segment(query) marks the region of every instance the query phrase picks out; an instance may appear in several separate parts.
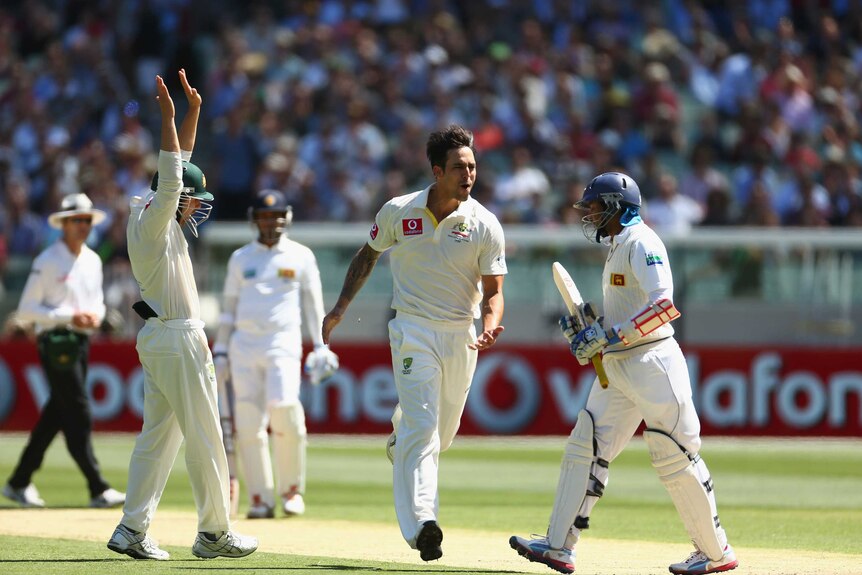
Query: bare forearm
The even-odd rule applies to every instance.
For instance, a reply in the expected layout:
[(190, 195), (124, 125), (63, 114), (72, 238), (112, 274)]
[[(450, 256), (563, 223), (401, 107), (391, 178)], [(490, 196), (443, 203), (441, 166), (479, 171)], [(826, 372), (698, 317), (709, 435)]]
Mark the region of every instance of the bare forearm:
[(381, 253), (371, 248), (367, 244), (360, 249), (354, 257), (347, 271), (342, 289), (335, 307), (345, 310), (349, 305), (365, 283), (373, 270)]
[(180, 148), (173, 116), (168, 117), (163, 114), (161, 124), (161, 136), (160, 149), (169, 152), (180, 152)]
[(198, 122), (200, 114), (200, 106), (190, 106), (190, 107), (184, 118), (179, 131), (179, 142), (182, 150), (190, 152), (194, 150)]
[(502, 322), (504, 311), (504, 298), (502, 292), (497, 292), (482, 299), (481, 314), (483, 329), (485, 331), (491, 331), (498, 327)]

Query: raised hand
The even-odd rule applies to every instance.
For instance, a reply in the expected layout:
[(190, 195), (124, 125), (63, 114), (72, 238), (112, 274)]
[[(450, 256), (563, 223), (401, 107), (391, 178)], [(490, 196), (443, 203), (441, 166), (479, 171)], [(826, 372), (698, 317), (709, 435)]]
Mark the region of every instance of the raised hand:
[(174, 104), (164, 80), (161, 76), (157, 75), (156, 78), (157, 94), (156, 98), (159, 104), (163, 118), (173, 118), (175, 114), (175, 109)]
[(198, 91), (198, 90), (190, 86), (184, 69), (180, 69), (178, 75), (190, 107), (200, 107), (202, 104), (202, 97)]

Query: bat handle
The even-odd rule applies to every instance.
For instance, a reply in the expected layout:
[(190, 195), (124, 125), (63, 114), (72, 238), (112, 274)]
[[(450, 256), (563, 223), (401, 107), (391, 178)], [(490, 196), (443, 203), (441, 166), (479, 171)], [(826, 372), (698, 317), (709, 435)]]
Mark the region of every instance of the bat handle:
[(608, 387), (609, 381), (605, 370), (602, 361), (600, 354), (597, 354), (592, 357), (592, 362), (602, 388), (605, 389)]

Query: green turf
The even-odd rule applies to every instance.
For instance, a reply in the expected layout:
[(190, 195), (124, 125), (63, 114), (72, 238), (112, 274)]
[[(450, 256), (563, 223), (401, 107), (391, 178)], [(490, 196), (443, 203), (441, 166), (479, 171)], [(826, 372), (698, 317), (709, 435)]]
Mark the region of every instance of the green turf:
[[(714, 477), (722, 522), (736, 546), (843, 552), (862, 555), (862, 441), (738, 441), (707, 438), (702, 453)], [(550, 512), (564, 439), (492, 441), (459, 438), (453, 448), (441, 457), (441, 523), (448, 526), (519, 533), (544, 532)], [(390, 466), (383, 453), (384, 437), (351, 439), (316, 436), (310, 440), (307, 500), (309, 515), (319, 519), (361, 520), (394, 524)], [(644, 443), (635, 440), (611, 466), (611, 481), (592, 517), (589, 537), (684, 543), (688, 540), (671, 502), (652, 469)], [(117, 563), (106, 560), (102, 544), (33, 541), (20, 538), (5, 538), (0, 553), (0, 573), (50, 573), (53, 567), (21, 557), (35, 557), (31, 547), (58, 549), (59, 556), (76, 558), (64, 564), (63, 572), (109, 573)], [(59, 439), (50, 448), (44, 466), (33, 479), (50, 506), (84, 506), (88, 501), (84, 481)], [(96, 436), (96, 451), (106, 477), (119, 489), (124, 489), (132, 436)], [(256, 554), (253, 562), (241, 566), (269, 570), (289, 562), (291, 572), (356, 567), (346, 561)], [(194, 510), (181, 450), (159, 508)], [(0, 480), (8, 477), (26, 439), (23, 435), (0, 435)], [(367, 565), (360, 571), (391, 570), (417, 571), (416, 566)], [(180, 560), (189, 554), (188, 549), (172, 550)], [(167, 569), (147, 563), (147, 570)], [(197, 562), (190, 565), (217, 565)]]

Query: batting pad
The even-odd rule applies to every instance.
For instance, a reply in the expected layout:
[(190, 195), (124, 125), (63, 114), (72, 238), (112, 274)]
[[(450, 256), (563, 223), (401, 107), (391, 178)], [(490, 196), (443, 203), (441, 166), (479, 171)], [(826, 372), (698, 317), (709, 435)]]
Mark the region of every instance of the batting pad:
[(282, 497), (294, 490), (304, 494), (305, 488), (307, 437), (304, 409), (301, 403), (273, 406), (270, 411), (270, 426), (276, 477), (276, 490)]
[(267, 431), (267, 422), (262, 408), (254, 403), (247, 401), (238, 401), (235, 406), (236, 444), (236, 449), (250, 502), (254, 504), (256, 496), (259, 503), (263, 503), (270, 507), (274, 506), (272, 466)]
[(557, 549), (562, 548), (587, 492), (594, 452), (594, 424), (591, 414), (584, 409), (578, 413), (577, 423), (568, 438), (561, 466), (552, 514), (549, 522), (548, 537), (550, 546)]
[(718, 560), (722, 558), (727, 541), (725, 533), (719, 522), (711, 478), (705, 464), (698, 455), (691, 456), (674, 440), (663, 432), (649, 429), (644, 431), (643, 435), (647, 443), (653, 465), (670, 495), (687, 531), (698, 549), (704, 553), (712, 560)]

